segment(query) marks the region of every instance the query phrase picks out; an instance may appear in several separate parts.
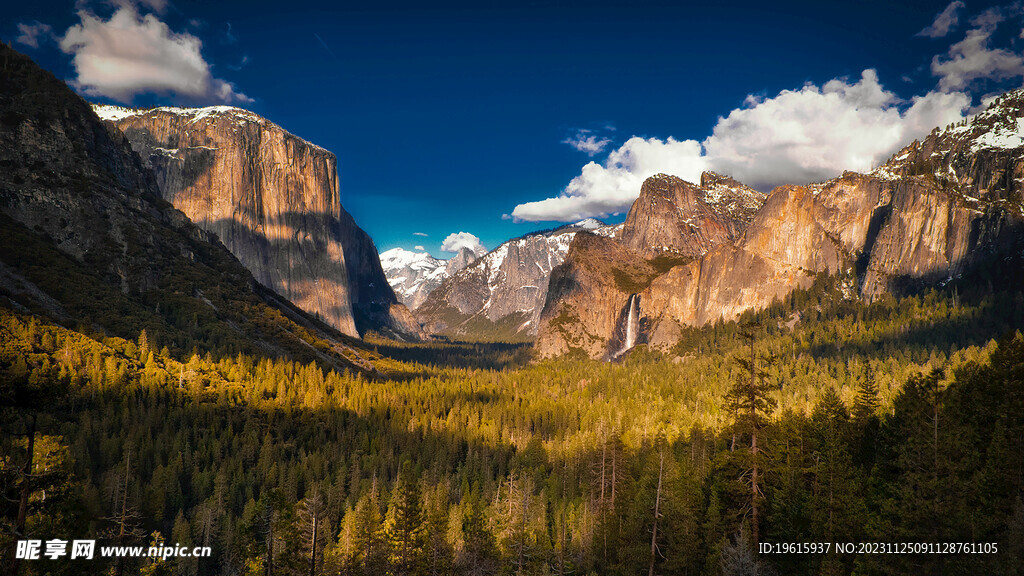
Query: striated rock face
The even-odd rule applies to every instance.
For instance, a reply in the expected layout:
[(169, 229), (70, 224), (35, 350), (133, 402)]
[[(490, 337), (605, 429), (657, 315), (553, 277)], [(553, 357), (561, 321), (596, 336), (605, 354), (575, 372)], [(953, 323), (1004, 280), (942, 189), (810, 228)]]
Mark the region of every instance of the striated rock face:
[(813, 193), (805, 187), (783, 186), (773, 192), (738, 242), (721, 246), (700, 259), (672, 269), (655, 279), (644, 293), (652, 332), (648, 340), (653, 344), (666, 345), (674, 343), (679, 324), (700, 325), (720, 319), (730, 320), (749, 308), (761, 308), (796, 288), (808, 287), (813, 281), (813, 274), (822, 271), (836, 272), (848, 265), (849, 257), (833, 240), (817, 218), (819, 206)]
[[(31, 60), (0, 43), (0, 49), (5, 63), (0, 80), (0, 209), (7, 218), (47, 237), (60, 250), (110, 284), (119, 287), (123, 293), (139, 293), (153, 287), (159, 278), (149, 265), (149, 258), (160, 256), (149, 251), (161, 246), (163, 227), (178, 227), (181, 234), (164, 245), (177, 250), (189, 240), (203, 240), (200, 231), (186, 227), (187, 220), (179, 211), (163, 211), (154, 179), (137, 161), (122, 133), (99, 122), (86, 103), (57, 79), (37, 67)], [(3, 261), (14, 267), (31, 264), (27, 262), (11, 262), (7, 253), (15, 247), (3, 246)]]
[(96, 113), (121, 129), (145, 164), (153, 170), (162, 196), (204, 229), (217, 235), (258, 281), (346, 334), (356, 335), (369, 329), (417, 330), (391, 315), (391, 307), (398, 302), (384, 276), (373, 242), (340, 205), (335, 155), (293, 135), (254, 113), (225, 106), (196, 109), (164, 108), (137, 110), (95, 105)]
[(690, 257), (700, 257), (714, 247), (735, 240), (765, 199), (763, 195), (732, 180), (713, 173), (704, 173), (701, 186), (697, 186), (674, 176), (659, 174), (649, 178), (643, 184), (640, 194), (628, 213), (620, 238), (624, 245), (647, 258), (666, 253), (672, 253)]
[[(663, 348), (676, 343), (681, 325), (700, 325), (719, 319), (732, 320), (747, 309), (760, 309), (793, 290), (809, 286), (818, 272), (850, 274), (852, 293), (869, 300), (884, 292), (900, 293), (955, 278), (973, 266), (1024, 251), (1024, 221), (1021, 204), (1024, 175), (1024, 91), (1014, 91), (999, 99), (992, 107), (967, 122), (935, 131), (922, 142), (914, 142), (870, 174), (846, 173), (822, 184), (778, 187), (768, 198), (739, 234), (731, 234), (721, 214), (741, 215), (750, 211), (708, 210), (699, 189), (736, 186), (718, 175), (706, 174), (700, 188), (663, 175), (646, 182), (623, 231), (622, 245), (638, 258), (648, 258), (663, 252), (662, 246), (699, 257), (655, 272), (654, 278), (630, 277), (640, 298), (642, 340)], [(594, 358), (606, 353), (629, 295), (611, 288), (624, 277), (620, 271), (605, 275), (587, 272), (592, 251), (580, 251), (555, 273), (561, 277), (587, 277), (587, 290), (579, 291), (572, 283), (552, 285), (537, 344), (542, 356), (556, 355), (579, 346)], [(556, 313), (561, 309), (577, 310), (595, 294), (607, 295), (598, 311), (572, 317)], [(581, 334), (599, 344), (577, 346)]]
[(595, 220), (589, 220), (549, 231), (530, 234), (504, 243), (446, 280), (426, 298), (428, 299), (415, 311), (426, 332), (462, 338), (523, 339), (536, 335), (552, 269), (564, 260), (570, 243), (578, 232), (586, 230), (601, 234), (614, 234), (618, 227), (605, 225)]

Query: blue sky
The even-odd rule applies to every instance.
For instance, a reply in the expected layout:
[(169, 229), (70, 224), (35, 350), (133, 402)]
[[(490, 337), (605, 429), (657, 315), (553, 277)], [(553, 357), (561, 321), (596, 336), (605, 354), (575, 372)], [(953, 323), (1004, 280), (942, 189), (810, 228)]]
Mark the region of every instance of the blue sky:
[[(988, 95), (1021, 85), (1024, 69), (1020, 8), (995, 4), (873, 1), (781, 3), (580, 2), (440, 3), (425, 9), (423, 3), (131, 1), (41, 0), (0, 6), (0, 36), (73, 85), (90, 100), (134, 105), (230, 103), (248, 108), (338, 155), (342, 202), (382, 250), (420, 245), (440, 257), (443, 239), (457, 231), (476, 235), (489, 250), (505, 239), (591, 214), (621, 221), (645, 174), (667, 170), (692, 180), (705, 168), (730, 173), (759, 188), (828, 178), (847, 168), (865, 171), (934, 125), (960, 119)], [(132, 66), (109, 67), (133, 58), (144, 60)]]

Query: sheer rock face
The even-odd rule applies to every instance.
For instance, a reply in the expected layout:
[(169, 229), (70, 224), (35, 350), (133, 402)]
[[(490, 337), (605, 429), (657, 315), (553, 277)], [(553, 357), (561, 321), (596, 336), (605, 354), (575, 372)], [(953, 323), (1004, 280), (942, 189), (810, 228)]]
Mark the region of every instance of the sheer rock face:
[(354, 336), (369, 329), (394, 329), (416, 333), (418, 328), (391, 314), (391, 307), (398, 302), (384, 277), (374, 244), (342, 207), (339, 198), (335, 155), (292, 135), (256, 114), (229, 106), (196, 109), (164, 108), (141, 110), (95, 106), (97, 113), (120, 129), (147, 166), (154, 172), (161, 195), (205, 230), (214, 233), (253, 274), (258, 281), (344, 333)]
[[(732, 320), (747, 309), (761, 309), (797, 288), (809, 287), (816, 273), (846, 273), (851, 277), (849, 295), (869, 300), (883, 293), (900, 293), (952, 279), (978, 264), (1024, 251), (1024, 218), (1021, 210), (1024, 176), (1024, 90), (1007, 94), (986, 111), (961, 124), (934, 131), (925, 141), (912, 143), (870, 174), (847, 173), (826, 183), (776, 188), (738, 235), (703, 205), (700, 190), (716, 185), (717, 174), (702, 179), (701, 187), (661, 176), (647, 182), (623, 229), (622, 245), (639, 259), (663, 253), (662, 245), (697, 258), (655, 274), (640, 291), (642, 339), (655, 346), (668, 347), (677, 342), (681, 325), (699, 326), (719, 319)], [(577, 347), (596, 358), (601, 356), (602, 345), (579, 346), (580, 334), (605, 343), (613, 337), (614, 319), (629, 298), (625, 292), (614, 293), (616, 274), (595, 274), (587, 258), (608, 257), (572, 247), (559, 277), (586, 279), (584, 291), (579, 281), (552, 283), (537, 343), (541, 356), (555, 356)], [(590, 301), (602, 309), (572, 316), (558, 315), (559, 310), (580, 310)], [(608, 295), (605, 303), (597, 294)]]

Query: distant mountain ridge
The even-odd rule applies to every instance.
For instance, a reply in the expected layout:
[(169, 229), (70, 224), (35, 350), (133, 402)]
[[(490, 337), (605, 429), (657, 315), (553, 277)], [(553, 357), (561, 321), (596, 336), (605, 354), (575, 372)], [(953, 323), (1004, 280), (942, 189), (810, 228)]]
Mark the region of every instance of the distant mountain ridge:
[(162, 196), (201, 227), (217, 235), (260, 282), (346, 334), (357, 336), (371, 329), (402, 338), (419, 337), (419, 326), (406, 308), (399, 303), (384, 274), (374, 243), (341, 205), (335, 155), (294, 135), (255, 113), (230, 106), (199, 108), (162, 107), (142, 110), (94, 104), (95, 113), (121, 130), (155, 177)]
[(450, 277), (430, 293), (415, 313), (427, 333), (459, 338), (508, 339), (530, 339), (535, 335), (546, 294), (551, 270), (562, 262), (575, 235), (582, 231), (609, 236), (615, 235), (623, 225), (609, 226), (595, 219), (586, 220), (552, 229), (531, 233), (505, 242)]
[(390, 285), (401, 302), (414, 311), (425, 301), (429, 293), (441, 285), (443, 281), (476, 259), (476, 255), (467, 248), (461, 249), (458, 255), (449, 260), (435, 258), (426, 252), (416, 252), (397, 247), (381, 253), (380, 258), (383, 269)]

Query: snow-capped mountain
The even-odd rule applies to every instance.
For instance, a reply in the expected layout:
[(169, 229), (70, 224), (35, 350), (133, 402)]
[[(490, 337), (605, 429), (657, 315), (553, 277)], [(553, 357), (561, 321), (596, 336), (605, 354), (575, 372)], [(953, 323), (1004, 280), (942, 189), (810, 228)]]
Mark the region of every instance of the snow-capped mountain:
[(402, 248), (393, 248), (380, 254), (381, 264), (388, 282), (401, 302), (414, 311), (426, 298), (429, 293), (440, 285), (448, 275), (446, 271), (447, 261), (435, 258), (426, 252), (417, 252), (406, 250)]
[(974, 208), (982, 209), (988, 204), (1009, 206), (1019, 201), (1024, 190), (1024, 163), (1021, 159), (1024, 148), (1024, 89), (1017, 89), (998, 97), (983, 111), (958, 123), (935, 129), (932, 133), (921, 141), (916, 141), (898, 152), (888, 161), (869, 174), (890, 180), (915, 176), (926, 176), (947, 189), (959, 200)]
[(578, 233), (585, 232), (612, 237), (621, 229), (622, 225), (609, 226), (592, 218), (551, 230), (533, 233), (507, 241), (445, 281), (417, 309), (416, 315), (428, 333), (441, 333), (461, 337), (485, 337), (522, 338), (536, 334), (539, 317), (545, 301), (551, 270), (565, 259), (570, 244)]

